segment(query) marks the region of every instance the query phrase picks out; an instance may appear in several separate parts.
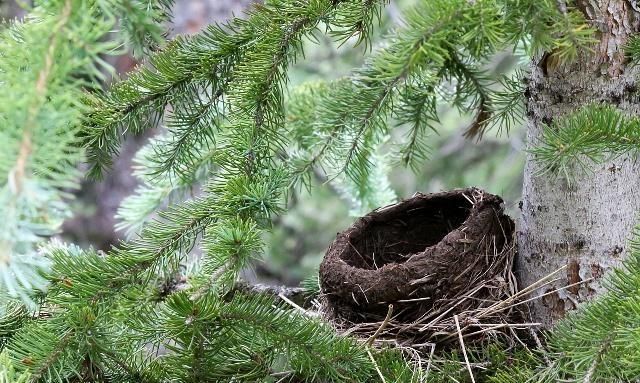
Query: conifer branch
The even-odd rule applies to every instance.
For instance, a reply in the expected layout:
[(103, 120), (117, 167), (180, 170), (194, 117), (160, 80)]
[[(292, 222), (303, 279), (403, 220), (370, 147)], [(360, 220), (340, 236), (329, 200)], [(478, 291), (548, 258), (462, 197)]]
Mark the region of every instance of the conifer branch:
[(398, 120), (399, 124), (409, 124), (410, 128), (407, 134), (408, 139), (405, 145), (400, 149), (402, 165), (410, 167), (417, 172), (422, 161), (425, 161), (429, 152), (429, 146), (426, 141), (428, 131), (438, 132), (434, 125), (440, 122), (437, 110), (437, 101), (435, 93), (435, 85), (432, 80), (428, 79), (426, 81), (418, 76), (401, 91), (397, 108), (395, 112), (395, 116)]
[(83, 37), (76, 15), (88, 6), (69, 0), (44, 4), (34, 9), (35, 17), (10, 26), (0, 35), (0, 48), (3, 59), (0, 70), (0, 80), (6, 88), (0, 111), (5, 128), (0, 132), (0, 173), (5, 175), (0, 184), (0, 212), (4, 218), (0, 230), (0, 273), (2, 277), (2, 290), (33, 305), (32, 289), (43, 289), (45, 281), (37, 272), (48, 265), (48, 261), (36, 253), (36, 246), (42, 239), (55, 233), (68, 213), (68, 208), (63, 198), (65, 194), (62, 190), (76, 187), (78, 172), (73, 168), (83, 155), (75, 137), (79, 112), (76, 98), (80, 92), (77, 76), (93, 77), (98, 70), (86, 60), (112, 47), (109, 42), (90, 52), (85, 50), (97, 37), (93, 34)]
[(591, 163), (601, 163), (625, 154), (637, 155), (640, 150), (640, 119), (634, 116), (626, 116), (615, 107), (607, 105), (586, 105), (577, 111), (556, 121), (552, 125), (544, 127), (539, 141), (535, 147), (530, 151), (542, 166), (541, 171), (565, 175), (569, 181), (573, 179), (572, 169), (576, 168), (582, 171), (589, 171)]
[(200, 95), (197, 96), (197, 105), (176, 105), (176, 109), (167, 116), (166, 123), (169, 133), (165, 139), (153, 145), (155, 156), (146, 173), (158, 177), (163, 175), (175, 173), (182, 179), (188, 178), (196, 171), (201, 160), (199, 153), (215, 145), (215, 135), (220, 127), (219, 104), (225, 104), (222, 99), (230, 80), (226, 81), (213, 95), (208, 96), (204, 103), (200, 99)]
[[(334, 140), (330, 137), (343, 136), (350, 142), (346, 148), (337, 147), (332, 150), (331, 157), (341, 157), (341, 165), (336, 169), (338, 173), (344, 172), (357, 185), (364, 185), (371, 163), (372, 147), (379, 144), (379, 140), (388, 130), (386, 121), (399, 94), (406, 100), (411, 100), (406, 95), (415, 79), (421, 79), (432, 70), (439, 73), (433, 83), (444, 81), (450, 53), (465, 47), (455, 47), (451, 42), (470, 32), (465, 29), (471, 27), (456, 21), (467, 18), (472, 19), (479, 13), (488, 18), (497, 18), (497, 8), (485, 7), (464, 2), (442, 2), (422, 6), (426, 9), (415, 10), (406, 28), (398, 32), (391, 38), (392, 44), (376, 53), (366, 66), (355, 74), (350, 84), (337, 84), (323, 96), (317, 112), (318, 120), (315, 125), (322, 131), (330, 131), (329, 142)], [(325, 142), (302, 169), (307, 169), (325, 153), (329, 145)], [(435, 118), (400, 115), (401, 120), (428, 122)], [(468, 45), (489, 44), (489, 40), (482, 42), (483, 36), (469, 39)], [(424, 131), (421, 127), (414, 130), (413, 147), (417, 142), (416, 134)], [(422, 109), (408, 108), (404, 111), (421, 113)], [(421, 105), (417, 97), (411, 101), (413, 105)], [(357, 195), (362, 196), (368, 192), (362, 188)], [(484, 53), (486, 48), (473, 48)], [(428, 99), (430, 95), (426, 94), (419, 98)], [(405, 158), (412, 156), (405, 151)]]
[(34, 383), (39, 381), (52, 367), (58, 360), (66, 351), (66, 349), (71, 342), (74, 333), (70, 331), (63, 335), (53, 348), (51, 353), (47, 357), (41, 364), (38, 369), (31, 373), (31, 378), (30, 382)]
[[(373, 370), (372, 366), (369, 362), (365, 348), (358, 345), (352, 340), (347, 338), (337, 338), (330, 329), (321, 324), (309, 319), (295, 320), (304, 318), (299, 314), (273, 306), (272, 300), (267, 298), (245, 298), (235, 297), (221, 314), (221, 320), (225, 322), (238, 322), (263, 331), (272, 345), (279, 348), (286, 353), (293, 354), (291, 358), (293, 363), (291, 368), (299, 374), (307, 375), (311, 372), (310, 368), (315, 369), (314, 375), (321, 379), (348, 381), (358, 381), (357, 376), (370, 376)], [(323, 348), (318, 347), (314, 350), (309, 350), (306, 346), (310, 338), (322, 339)]]
[(450, 70), (451, 76), (458, 79), (456, 96), (461, 98), (454, 100), (453, 104), (458, 106), (464, 110), (477, 110), (477, 113), (471, 125), (463, 135), (467, 138), (474, 138), (480, 140), (484, 134), (487, 127), (487, 123), (491, 117), (491, 105), (492, 93), (490, 88), (492, 81), (488, 79), (486, 75), (477, 69), (463, 62), (463, 61), (454, 50), (450, 50), (448, 55), (452, 64)]
[[(315, 27), (321, 20), (331, 25), (332, 20), (341, 20), (344, 11), (340, 5), (350, 0), (319, 0), (311, 2), (306, 8), (296, 8), (298, 4), (289, 0), (280, 0), (265, 6), (257, 6), (248, 15), (248, 20), (235, 19), (225, 25), (213, 25), (201, 34), (191, 38), (179, 38), (170, 43), (165, 50), (151, 57), (147, 68), (142, 68), (127, 80), (117, 85), (107, 95), (87, 100), (92, 110), (88, 113), (84, 133), (90, 161), (93, 165), (90, 174), (97, 177), (110, 163), (110, 158), (117, 153), (119, 143), (127, 132), (138, 134), (144, 130), (144, 119), (154, 114), (162, 114), (166, 105), (173, 102), (179, 94), (181, 99), (195, 98), (198, 90), (213, 86), (212, 93), (228, 92), (226, 88), (219, 88), (219, 83), (231, 78), (236, 82), (243, 81), (243, 76), (237, 73), (237, 66), (242, 64), (244, 55), (258, 47), (262, 49), (273, 49), (273, 45), (268, 44), (271, 34), (279, 32), (282, 25), (288, 25), (279, 47), (288, 50), (291, 40), (300, 39), (295, 35), (309, 25)], [(264, 77), (266, 88), (250, 88), (254, 84), (247, 83), (250, 87), (244, 90), (240, 87), (234, 88), (241, 91), (241, 98), (252, 91), (261, 96), (270, 82), (274, 81), (281, 63), (277, 58)], [(260, 126), (264, 111), (256, 114), (254, 121)], [(377, 6), (379, 0), (371, 0), (366, 3), (372, 7)], [(270, 32), (256, 37), (255, 30)], [(371, 21), (362, 21), (357, 28), (363, 27)], [(156, 122), (153, 118), (148, 126)], [(260, 110), (255, 104), (252, 108)], [(121, 129), (125, 124), (128, 129)]]
[(624, 47), (625, 54), (627, 58), (631, 60), (633, 64), (638, 65), (640, 62), (640, 37), (636, 35), (630, 37)]
[[(38, 71), (34, 87), (34, 95), (27, 109), (26, 118), (22, 127), (22, 137), (19, 144), (18, 153), (14, 165), (8, 174), (8, 180), (10, 196), (4, 208), (4, 213), (9, 217), (19, 216), (19, 209), (17, 205), (23, 191), (29, 159), (32, 150), (34, 129), (37, 129), (36, 117), (38, 116), (43, 105), (46, 101), (47, 86), (50, 81), (50, 77), (60, 33), (68, 22), (71, 14), (71, 0), (66, 0), (62, 8), (59, 18), (53, 27), (49, 40), (48, 48), (43, 58), (43, 67)], [(15, 259), (14, 251), (16, 238), (10, 235), (0, 236), (0, 263), (10, 266), (20, 261)], [(24, 295), (23, 299), (28, 300)]]
[(41, 105), (45, 102), (45, 97), (47, 89), (47, 85), (50, 80), (50, 76), (57, 44), (59, 40), (59, 34), (68, 22), (70, 17), (72, 4), (71, 0), (65, 0), (58, 22), (54, 25), (52, 33), (49, 39), (49, 47), (44, 58), (44, 65), (38, 74), (35, 86), (35, 96), (30, 107), (28, 108), (27, 117), (23, 130), (23, 134), (15, 167), (12, 171), (13, 182), (17, 194), (21, 193), (27, 165), (28, 157), (31, 152), (32, 144), (32, 130)]

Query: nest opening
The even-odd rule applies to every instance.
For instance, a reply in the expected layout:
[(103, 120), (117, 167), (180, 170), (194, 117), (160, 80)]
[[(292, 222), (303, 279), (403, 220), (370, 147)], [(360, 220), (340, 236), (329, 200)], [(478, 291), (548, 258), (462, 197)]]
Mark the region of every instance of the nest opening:
[(350, 238), (350, 247), (342, 256), (342, 260), (352, 267), (363, 269), (374, 270), (389, 264), (403, 263), (414, 254), (423, 252), (428, 248), (437, 244), (450, 232), (458, 228), (468, 219), (472, 205), (463, 195), (459, 194), (446, 198), (421, 199), (409, 209), (393, 211), (382, 220), (375, 220)]

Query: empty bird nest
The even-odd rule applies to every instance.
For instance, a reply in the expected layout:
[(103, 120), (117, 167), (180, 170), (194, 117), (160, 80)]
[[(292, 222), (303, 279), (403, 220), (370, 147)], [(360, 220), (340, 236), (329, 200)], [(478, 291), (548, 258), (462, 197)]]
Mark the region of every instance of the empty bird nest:
[(487, 338), (491, 336), (513, 334), (514, 329), (526, 327), (515, 323), (523, 318), (514, 305), (518, 297), (512, 266), (515, 252), (514, 223), (504, 212), (502, 198), (475, 188), (468, 188), (432, 194), (418, 194), (399, 203), (378, 209), (359, 219), (347, 230), (339, 234), (328, 250), (320, 267), (321, 311), (341, 331), (381, 342), (389, 341), (404, 345), (456, 342), (461, 335), (470, 340)]

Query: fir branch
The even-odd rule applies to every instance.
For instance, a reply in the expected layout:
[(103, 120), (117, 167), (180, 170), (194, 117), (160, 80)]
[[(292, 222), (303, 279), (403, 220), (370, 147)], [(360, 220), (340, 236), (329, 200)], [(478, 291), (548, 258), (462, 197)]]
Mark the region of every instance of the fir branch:
[(70, 371), (63, 371), (74, 362), (70, 361), (77, 356), (69, 354), (69, 346), (75, 340), (73, 331), (63, 327), (55, 329), (48, 323), (31, 323), (16, 334), (7, 348), (9, 355), (15, 365), (30, 373), (30, 382), (36, 382), (43, 378), (53, 379), (54, 376), (61, 380), (63, 376), (68, 376)]
[(554, 42), (553, 55), (561, 62), (569, 62), (574, 60), (577, 56), (580, 48), (587, 49), (598, 41), (594, 36), (595, 30), (589, 27), (586, 23), (582, 13), (575, 10), (568, 12), (566, 5), (560, 11), (561, 17), (558, 24), (562, 25), (561, 30), (565, 33)]
[[(67, 351), (66, 349), (71, 342), (73, 338), (73, 332), (68, 332), (59, 339), (59, 340), (54, 346), (52, 350), (48, 355), (46, 359), (43, 360), (38, 369), (34, 371), (31, 375), (31, 381), (36, 382), (47, 373), (49, 372), (53, 365), (57, 363), (60, 357)], [(24, 358), (22, 358), (24, 364), (26, 362)]]
[(477, 110), (477, 113), (471, 125), (463, 135), (467, 138), (475, 138), (480, 141), (488, 126), (487, 123), (491, 117), (491, 106), (492, 92), (489, 87), (493, 83), (482, 70), (475, 68), (473, 64), (465, 63), (455, 51), (449, 51), (449, 55), (452, 66), (445, 71), (445, 77), (449, 75), (458, 80), (456, 92), (452, 104), (464, 111)]
[(213, 284), (229, 287), (233, 286), (239, 273), (249, 265), (250, 261), (256, 257), (264, 246), (261, 237), (262, 232), (253, 220), (237, 217), (219, 223), (207, 235), (204, 245), (207, 255), (203, 268), (204, 273), (211, 276), (208, 283), (202, 286), (200, 291), (211, 291)]
[(155, 153), (146, 173), (152, 176), (158, 177), (168, 174), (176, 174), (180, 179), (189, 178), (196, 172), (202, 160), (201, 153), (210, 150), (215, 144), (215, 136), (220, 130), (220, 110), (224, 107), (223, 94), (228, 83), (221, 84), (215, 94), (209, 95), (205, 93), (205, 101), (201, 100), (201, 95), (195, 90), (188, 95), (197, 94), (196, 98), (190, 98), (183, 103), (176, 104), (173, 111), (165, 118), (165, 124), (168, 130), (166, 138), (153, 145)]
[(30, 376), (29, 372), (25, 371), (20, 372), (16, 371), (15, 365), (9, 357), (7, 351), (2, 351), (0, 354), (0, 382), (5, 383), (26, 383), (30, 381)]
[(625, 55), (636, 65), (640, 62), (640, 37), (636, 36), (631, 36), (624, 46)]
[(3, 350), (5, 345), (17, 331), (21, 329), (29, 317), (29, 313), (24, 305), (7, 297), (0, 297), (5, 303), (0, 308), (0, 350)]
[[(437, 85), (447, 80), (455, 80), (458, 85), (451, 101), (466, 112), (477, 109), (475, 121), (469, 133), (479, 137), (488, 127), (504, 123), (506, 129), (521, 116), (520, 99), (516, 93), (519, 88), (512, 82), (502, 82), (503, 91), (492, 91), (493, 82), (487, 80), (477, 67), (509, 42), (529, 40), (532, 52), (548, 48), (567, 60), (592, 41), (591, 30), (578, 12), (571, 9), (564, 13), (560, 12), (555, 1), (531, 2), (498, 1), (459, 2), (439, 1), (424, 4), (409, 15), (406, 27), (387, 38), (389, 45), (381, 50), (359, 71), (353, 76), (352, 85), (337, 84), (324, 96), (314, 112), (317, 121), (313, 124), (318, 131), (329, 132), (327, 140), (301, 169), (308, 170), (325, 156), (335, 171), (337, 158), (347, 158), (337, 170), (345, 171), (356, 184), (363, 185), (371, 165), (369, 160), (373, 146), (377, 145), (388, 130), (387, 125), (388, 111), (393, 110), (399, 120), (412, 124), (406, 146), (401, 150), (404, 162), (415, 166), (415, 160), (424, 159), (428, 150), (424, 135), (438, 120), (434, 107), (425, 107), (435, 103)], [(335, 136), (350, 142), (346, 147), (334, 146)], [(461, 54), (470, 58), (467, 63), (460, 59)], [(545, 23), (538, 20), (547, 20), (549, 27), (540, 28)], [(414, 83), (422, 84), (425, 88), (418, 90)], [(470, 24), (465, 20), (481, 20)], [(566, 41), (574, 42), (570, 47)]]
[[(79, 78), (97, 79), (99, 75), (97, 56), (111, 51), (117, 42), (101, 43), (90, 49), (113, 27), (112, 20), (100, 13), (100, 4), (69, 1), (44, 3), (33, 9), (34, 16), (3, 31), (0, 37), (0, 54), (3, 58), (0, 69), (0, 80), (5, 86), (5, 97), (0, 104), (0, 116), (5, 127), (0, 134), (0, 172), (6, 176), (0, 184), (1, 213), (4, 218), (0, 226), (0, 270), (3, 286), (13, 296), (19, 296), (26, 302), (32, 302), (33, 289), (43, 289), (44, 281), (38, 274), (38, 270), (47, 266), (48, 261), (36, 251), (37, 243), (58, 231), (63, 219), (69, 214), (67, 190), (77, 187), (78, 172), (75, 167), (84, 154), (76, 136), (81, 110), (78, 100), (82, 87), (92, 88), (96, 86)], [(91, 15), (90, 22), (80, 21), (81, 16)]]
[[(155, 212), (171, 204), (180, 202), (190, 195), (199, 183), (205, 183), (212, 170), (212, 165), (208, 159), (199, 159), (200, 163), (192, 163), (192, 169), (184, 169), (185, 174), (174, 177), (172, 172), (166, 177), (159, 178), (153, 174), (158, 162), (158, 151), (164, 151), (169, 140), (163, 137), (157, 140), (152, 140), (138, 151), (134, 159), (134, 175), (140, 180), (140, 184), (132, 195), (128, 196), (120, 205), (116, 217), (119, 221), (116, 225), (116, 229), (125, 230), (130, 237), (139, 231)], [(190, 148), (185, 150), (194, 150)]]
[(407, 137), (406, 143), (400, 150), (402, 164), (412, 168), (416, 173), (422, 164), (427, 158), (430, 151), (427, 142), (427, 133), (430, 131), (437, 134), (435, 125), (439, 123), (439, 117), (437, 111), (437, 98), (435, 92), (435, 79), (426, 75), (419, 75), (412, 78), (400, 93), (397, 106), (393, 116), (398, 120), (399, 125), (406, 124), (410, 126), (406, 135)]
[(108, 357), (112, 362), (116, 364), (118, 368), (119, 368), (126, 373), (128, 378), (135, 379), (136, 382), (147, 383), (156, 382), (156, 381), (145, 376), (139, 372), (136, 368), (138, 366), (132, 366), (127, 363), (120, 358), (117, 354), (108, 349), (100, 348), (100, 353)]
[(335, 20), (334, 24), (338, 29), (330, 31), (332, 35), (337, 37), (345, 43), (353, 37), (356, 37), (355, 47), (363, 43), (367, 48), (371, 49), (371, 42), (370, 38), (375, 20), (380, 20), (382, 6), (386, 5), (391, 0), (366, 0), (359, 2), (332, 0), (333, 4), (339, 4), (339, 13), (340, 17)]
[[(271, 299), (236, 296), (225, 308), (221, 313), (221, 321), (228, 326), (240, 337), (244, 327), (233, 324), (249, 325), (253, 329), (258, 329), (266, 335), (268, 344), (277, 347), (289, 355), (291, 367), (297, 374), (308, 377), (313, 376), (313, 380), (346, 381), (362, 381), (356, 377), (367, 377), (373, 374), (372, 367), (368, 362), (367, 352), (350, 339), (336, 337), (332, 330), (317, 322), (303, 318), (294, 312), (283, 310), (277, 307), (273, 308), (274, 303)], [(307, 345), (315, 345), (311, 350)]]
[(334, 177), (328, 181), (342, 198), (348, 202), (351, 208), (349, 212), (350, 215), (356, 217), (362, 216), (375, 209), (381, 206), (386, 206), (397, 201), (397, 196), (391, 185), (387, 175), (390, 171), (390, 166), (389, 155), (380, 154), (379, 148), (375, 148), (374, 152), (368, 160), (370, 164), (370, 171), (360, 179), (358, 183), (353, 182), (353, 180), (341, 175)]
[(35, 94), (31, 104), (28, 109), (26, 122), (22, 130), (23, 134), (16, 163), (10, 174), (13, 179), (9, 181), (15, 185), (16, 195), (19, 195), (22, 191), (22, 186), (25, 174), (28, 158), (31, 152), (32, 144), (32, 130), (35, 122), (34, 120), (45, 101), (45, 98), (52, 68), (57, 45), (60, 40), (60, 33), (69, 21), (71, 14), (72, 0), (66, 0), (63, 5), (59, 19), (55, 25), (49, 38), (49, 47), (44, 58), (44, 63), (43, 67), (38, 73), (35, 85)]
[[(300, 181), (304, 181), (309, 172), (324, 159), (325, 155), (343, 135), (344, 126), (340, 124), (333, 124), (318, 123), (327, 116), (323, 111), (332, 112), (333, 109), (324, 108), (323, 101), (331, 99), (331, 94), (339, 94), (336, 88), (342, 89), (346, 91), (351, 87), (351, 82), (347, 77), (333, 82), (321, 82), (303, 85), (294, 90), (293, 94), (287, 105), (287, 115), (286, 119), (287, 129), (293, 136), (292, 143), (298, 147), (299, 151), (290, 155), (290, 162), (294, 168), (292, 185), (296, 185)], [(342, 108), (340, 115), (333, 117), (331, 121), (344, 121), (349, 117), (350, 111), (346, 108)], [(316, 149), (317, 145), (321, 148)]]
[(636, 155), (640, 147), (640, 121), (637, 117), (625, 116), (620, 110), (610, 105), (594, 105), (585, 106), (573, 113), (554, 122), (554, 124), (545, 126), (537, 145), (530, 151), (540, 163), (542, 167), (542, 172), (549, 172), (564, 174), (569, 180), (573, 179), (571, 169), (576, 167), (583, 171), (588, 171), (592, 163), (600, 163), (625, 154), (631, 154)]
[[(331, 20), (344, 16), (339, 5), (348, 1), (314, 0), (301, 9), (296, 1), (280, 0), (264, 6), (257, 6), (248, 15), (248, 20), (236, 19), (227, 24), (210, 26), (200, 35), (190, 38), (179, 38), (170, 43), (165, 50), (151, 57), (148, 66), (135, 73), (127, 80), (117, 85), (107, 94), (87, 101), (93, 111), (88, 114), (84, 132), (90, 161), (92, 165), (91, 176), (98, 176), (110, 163), (110, 158), (116, 154), (124, 133), (129, 132), (137, 134), (154, 123), (154, 118), (149, 125), (143, 121), (150, 116), (161, 114), (167, 105), (174, 101), (176, 95), (195, 98), (198, 94), (187, 89), (205, 89), (212, 87), (211, 94), (227, 91), (216, 86), (232, 76), (235, 81), (248, 87), (236, 86), (234, 90), (240, 91), (239, 98), (248, 100), (252, 90), (263, 98), (271, 82), (282, 81), (281, 65), (288, 52), (281, 52), (263, 76), (265, 82), (261, 85), (247, 81), (247, 77), (236, 73), (238, 65), (248, 61), (243, 58), (246, 53), (260, 54), (259, 49), (273, 50), (275, 45), (269, 43), (274, 34), (284, 33), (282, 41), (276, 44), (275, 48), (289, 51), (289, 45), (295, 45), (300, 37), (298, 33), (309, 26), (313, 29), (321, 20), (331, 25)], [(261, 120), (267, 111), (263, 110), (255, 116), (256, 125), (261, 125)], [(256, 69), (264, 69), (264, 66), (247, 67), (250, 75), (254, 75)], [(250, 107), (259, 109), (257, 105), (244, 105), (240, 108)], [(376, 5), (378, 1), (368, 1), (367, 4)]]
[(53, 261), (52, 272), (49, 278), (52, 282), (48, 301), (67, 307), (88, 302), (94, 304), (112, 302), (115, 297), (124, 292), (126, 287), (152, 275), (155, 268), (165, 266), (172, 259), (182, 259), (193, 245), (197, 237), (214, 219), (212, 212), (216, 209), (210, 198), (201, 198), (179, 205), (159, 214), (160, 220), (153, 222), (143, 229), (141, 237), (113, 250), (107, 258), (91, 252), (85, 253), (81, 256), (72, 256), (75, 250), (62, 247), (54, 247), (48, 250)]
[(163, 43), (163, 33), (162, 22), (169, 20), (171, 8), (174, 4), (174, 0), (105, 0), (108, 4), (102, 8), (103, 12), (111, 14), (119, 19), (121, 28), (120, 33), (124, 34), (126, 41), (131, 48), (134, 56), (138, 57), (157, 49)]
[[(190, 71), (198, 67), (193, 62), (189, 68), (179, 54), (180, 46), (184, 43), (180, 37), (170, 44), (161, 52), (153, 57), (145, 68), (134, 74), (125, 82), (115, 85), (108, 94), (87, 98), (86, 102), (91, 111), (87, 114), (83, 132), (83, 140), (86, 147), (89, 161), (94, 165), (89, 172), (91, 176), (98, 177), (104, 169), (111, 164), (111, 157), (116, 154), (124, 133), (129, 132), (139, 134), (148, 126), (155, 126), (174, 92), (181, 90), (186, 91), (188, 83), (192, 75)], [(207, 81), (201, 81), (201, 87)]]
[[(485, 54), (496, 44), (495, 39), (469, 34), (474, 27), (460, 20), (475, 19), (481, 14), (486, 19), (499, 20), (497, 7), (489, 0), (473, 4), (465, 2), (438, 1), (424, 4), (411, 13), (406, 27), (389, 38), (392, 42), (389, 46), (379, 50), (367, 64), (353, 76), (351, 83), (337, 83), (323, 98), (316, 113), (318, 120), (314, 125), (321, 131), (332, 131), (329, 137), (344, 137), (349, 145), (332, 148), (329, 160), (336, 164), (339, 157), (342, 165), (335, 170), (344, 171), (356, 185), (365, 185), (371, 165), (370, 158), (373, 152), (372, 148), (378, 145), (388, 130), (386, 121), (402, 89), (409, 90), (414, 78), (430, 78), (424, 74), (432, 70), (437, 74), (434, 84), (443, 80), (451, 63), (450, 54), (459, 49), (467, 49)], [(427, 127), (434, 118), (400, 115), (405, 120), (425, 121)], [(320, 155), (324, 155), (328, 145), (324, 144), (309, 163), (317, 163)], [(414, 147), (420, 141), (416, 138), (417, 132), (423, 132), (424, 128), (418, 127), (411, 142)], [(359, 191), (358, 196), (365, 196), (368, 191), (364, 188)], [(491, 28), (497, 29), (500, 23), (491, 22)], [(409, 112), (415, 112), (416, 108), (405, 108)], [(404, 100), (415, 100), (419, 97), (411, 99), (405, 95)], [(429, 94), (418, 96), (423, 100)], [(410, 158), (411, 154), (405, 153), (405, 158)], [(308, 163), (303, 169), (310, 168)], [(412, 101), (420, 106), (419, 101)]]
[(498, 81), (500, 88), (492, 92), (490, 102), (491, 110), (489, 119), (486, 121), (487, 129), (497, 127), (499, 135), (504, 131), (508, 134), (513, 126), (520, 124), (524, 121), (525, 114), (524, 101), (525, 86), (524, 83), (524, 72), (521, 70), (516, 70), (512, 76), (502, 76)]
[[(225, 33), (225, 26), (210, 26), (203, 34), (191, 38), (179, 37), (173, 41), (162, 51), (151, 57), (147, 66), (134, 73), (127, 80), (116, 84), (108, 93), (86, 100), (92, 110), (87, 114), (84, 132), (84, 142), (88, 149), (89, 161), (94, 165), (89, 173), (93, 176), (99, 176), (103, 169), (109, 165), (112, 156), (116, 154), (124, 133), (129, 132), (136, 134), (157, 123), (167, 105), (179, 95), (178, 100), (189, 102), (199, 96), (201, 90), (210, 88), (213, 95), (221, 92), (219, 78), (227, 72), (229, 64), (238, 58), (240, 48), (249, 42), (251, 36), (246, 34), (227, 37)], [(194, 124), (199, 124), (202, 117), (207, 117), (207, 113), (195, 115)], [(173, 108), (178, 111), (182, 104), (176, 104)], [(215, 105), (216, 95), (210, 102)], [(208, 53), (207, 57), (202, 57), (202, 53)], [(182, 122), (176, 118), (176, 124)], [(180, 150), (180, 146), (172, 151)], [(226, 27), (232, 30), (231, 26)]]
[(574, 58), (581, 49), (585, 49), (594, 43), (594, 36), (595, 30), (588, 25), (581, 11), (572, 6), (567, 6), (566, 11), (559, 8), (557, 0), (500, 0), (505, 13), (505, 28), (508, 32), (506, 36), (508, 42), (515, 44), (522, 43), (527, 53), (531, 56), (546, 52), (551, 52), (561, 61), (569, 61)]

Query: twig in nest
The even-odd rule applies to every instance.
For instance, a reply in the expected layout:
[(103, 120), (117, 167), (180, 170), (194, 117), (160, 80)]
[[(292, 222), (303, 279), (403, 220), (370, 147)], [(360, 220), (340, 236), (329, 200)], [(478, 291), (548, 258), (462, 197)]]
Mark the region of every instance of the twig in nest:
[(435, 343), (432, 343), (431, 345), (431, 349), (427, 366), (426, 371), (425, 381), (427, 381), (432, 363), (433, 357), (435, 350)]
[(367, 346), (371, 346), (375, 340), (377, 336), (381, 333), (388, 324), (391, 318), (393, 311), (393, 304), (388, 305), (388, 310), (385, 318), (380, 326), (372, 336), (367, 340), (366, 344)]
[(593, 281), (596, 278), (589, 278), (584, 280), (564, 286), (554, 290), (545, 293), (525, 300), (518, 302), (508, 307), (514, 307), (520, 305), (525, 304), (531, 301), (543, 298), (544, 297), (575, 286)]
[(313, 317), (313, 315), (303, 308), (291, 300), (287, 297), (281, 292), (277, 296), (293, 307), (298, 310), (304, 315), (308, 317)]
[(472, 382), (472, 383), (476, 383), (472, 372), (471, 366), (468, 359), (460, 326), (458, 318), (458, 316), (454, 314), (454, 318), (458, 333), (459, 339), (461, 346), (463, 354)]
[(367, 351), (367, 352), (375, 368), (383, 383), (386, 383), (386, 381), (377, 364), (372, 354), (368, 348)]

